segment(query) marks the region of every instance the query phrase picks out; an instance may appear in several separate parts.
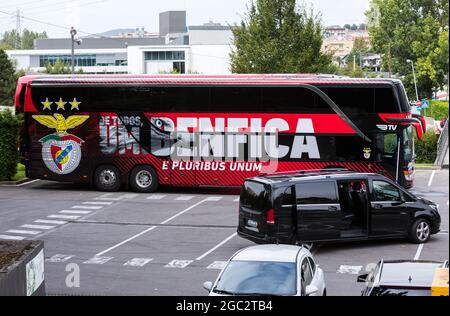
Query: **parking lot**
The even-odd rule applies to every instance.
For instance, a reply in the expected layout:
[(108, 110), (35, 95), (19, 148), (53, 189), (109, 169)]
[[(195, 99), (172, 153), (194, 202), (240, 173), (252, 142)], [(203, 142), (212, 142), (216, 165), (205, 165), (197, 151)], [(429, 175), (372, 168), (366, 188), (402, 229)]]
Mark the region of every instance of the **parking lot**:
[[(35, 181), (20, 185), (0, 185), (0, 238), (17, 239), (28, 238), (45, 240), (45, 269), (47, 294), (84, 295), (208, 295), (202, 287), (204, 281), (215, 279), (224, 263), (236, 250), (254, 244), (237, 236), (236, 232), (238, 204), (238, 192), (220, 190), (163, 188), (160, 192), (152, 194), (137, 194), (130, 192), (105, 193), (91, 190), (86, 186), (43, 181)], [(416, 175), (416, 185), (411, 192), (437, 202), (442, 218), (441, 232), (424, 245), (414, 245), (405, 240), (395, 240), (319, 245), (312, 248), (316, 260), (324, 271), (328, 295), (359, 295), (362, 288), (356, 281), (357, 271), (363, 271), (367, 264), (374, 263), (381, 259), (413, 259), (446, 260), (449, 255), (448, 224), (449, 203), (448, 170), (419, 170)], [(80, 268), (80, 287), (70, 287), (66, 286), (67, 265), (75, 262)]]

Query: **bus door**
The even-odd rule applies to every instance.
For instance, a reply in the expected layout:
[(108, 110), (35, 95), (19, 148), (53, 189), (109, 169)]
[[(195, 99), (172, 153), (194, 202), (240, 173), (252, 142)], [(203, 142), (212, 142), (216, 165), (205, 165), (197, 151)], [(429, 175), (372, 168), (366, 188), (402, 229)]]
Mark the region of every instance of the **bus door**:
[[(399, 172), (400, 146), (401, 147), (399, 134), (400, 126), (397, 126), (398, 131), (384, 132), (379, 132), (375, 134), (376, 161), (381, 163), (388, 173), (389, 174), (394, 176), (394, 181), (400, 181), (398, 176)], [(385, 177), (386, 176), (390, 177), (386, 173)]]

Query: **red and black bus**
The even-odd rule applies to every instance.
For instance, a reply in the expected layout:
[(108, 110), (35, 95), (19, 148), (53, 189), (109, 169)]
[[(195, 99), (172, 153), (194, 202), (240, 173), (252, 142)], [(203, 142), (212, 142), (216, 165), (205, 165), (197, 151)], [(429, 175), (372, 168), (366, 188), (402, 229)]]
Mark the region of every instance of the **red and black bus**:
[(78, 75), (74, 76), (26, 76), (19, 79), (15, 99), (17, 111), (25, 113), (20, 149), (28, 178), (91, 183), (101, 190), (116, 191), (124, 184), (139, 192), (153, 192), (160, 185), (183, 186), (241, 186), (245, 178), (267, 173), (331, 168), (344, 168), (362, 172), (375, 172), (389, 177), (405, 187), (412, 187), (414, 180), (414, 129), (420, 139), (425, 127), (424, 118), (410, 114), (410, 106), (402, 82), (389, 79), (353, 79), (323, 75), (234, 75), (214, 76), (192, 75)]

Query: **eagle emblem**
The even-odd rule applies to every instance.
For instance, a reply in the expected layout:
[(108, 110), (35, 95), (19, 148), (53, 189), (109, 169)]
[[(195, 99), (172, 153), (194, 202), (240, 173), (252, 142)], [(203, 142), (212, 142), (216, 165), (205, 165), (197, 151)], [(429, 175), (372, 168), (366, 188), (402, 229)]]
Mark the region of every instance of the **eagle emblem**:
[(74, 171), (79, 165), (81, 158), (81, 146), (83, 140), (74, 135), (67, 133), (68, 130), (83, 124), (90, 117), (87, 115), (77, 115), (71, 116), (66, 119), (63, 115), (56, 113), (53, 116), (49, 115), (33, 115), (32, 117), (41, 124), (51, 129), (56, 129), (55, 133), (43, 137), (40, 141), (42, 144), (42, 158), (48, 169), (57, 174), (68, 174)]

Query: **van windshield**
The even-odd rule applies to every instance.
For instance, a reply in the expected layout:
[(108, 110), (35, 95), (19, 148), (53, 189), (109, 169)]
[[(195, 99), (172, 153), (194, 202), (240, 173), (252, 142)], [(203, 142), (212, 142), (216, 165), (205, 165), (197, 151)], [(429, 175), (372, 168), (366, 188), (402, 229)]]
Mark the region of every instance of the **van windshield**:
[(271, 204), (270, 201), (270, 192), (271, 194), (270, 186), (265, 184), (252, 181), (245, 181), (241, 192), (240, 199), (241, 206), (249, 209), (256, 210), (261, 210), (261, 211), (269, 209)]

